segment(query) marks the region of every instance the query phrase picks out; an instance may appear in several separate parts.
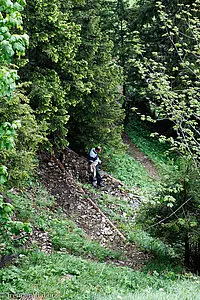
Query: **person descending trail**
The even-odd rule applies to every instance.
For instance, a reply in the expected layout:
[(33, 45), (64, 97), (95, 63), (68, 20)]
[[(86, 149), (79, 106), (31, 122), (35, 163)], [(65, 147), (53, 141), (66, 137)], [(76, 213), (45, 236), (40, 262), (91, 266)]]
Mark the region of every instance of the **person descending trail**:
[(97, 146), (96, 147), (91, 149), (89, 155), (88, 164), (89, 162), (89, 170), (91, 174), (90, 179), (90, 183), (91, 181), (92, 185), (96, 187), (96, 185), (102, 187), (104, 187), (104, 183), (103, 185), (101, 175), (98, 168), (98, 165), (102, 164), (101, 160), (99, 159), (98, 155), (101, 151), (101, 147)]

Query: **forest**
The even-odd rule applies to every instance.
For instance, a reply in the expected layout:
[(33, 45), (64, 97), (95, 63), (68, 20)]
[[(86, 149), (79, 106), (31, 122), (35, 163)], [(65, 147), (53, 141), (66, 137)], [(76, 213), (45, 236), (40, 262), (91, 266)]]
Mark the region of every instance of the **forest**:
[[(0, 0), (0, 283), (0, 296), (4, 299), (175, 299), (199, 299), (200, 243), (200, 167), (200, 0), (25, 0)], [(102, 190), (93, 188), (88, 179), (87, 159), (90, 149), (98, 145), (103, 149), (100, 155), (103, 162), (101, 169), (105, 186)]]

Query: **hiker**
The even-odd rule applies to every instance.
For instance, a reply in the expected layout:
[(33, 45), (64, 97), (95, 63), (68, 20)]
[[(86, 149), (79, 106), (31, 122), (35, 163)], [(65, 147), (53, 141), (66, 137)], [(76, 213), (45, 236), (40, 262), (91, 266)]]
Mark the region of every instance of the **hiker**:
[(89, 155), (89, 169), (91, 173), (91, 177), (90, 180), (94, 187), (96, 184), (101, 187), (105, 186), (104, 185), (102, 182), (102, 180), (98, 167), (98, 165), (102, 163), (98, 156), (98, 155), (101, 151), (101, 149), (98, 145), (97, 147), (91, 149)]

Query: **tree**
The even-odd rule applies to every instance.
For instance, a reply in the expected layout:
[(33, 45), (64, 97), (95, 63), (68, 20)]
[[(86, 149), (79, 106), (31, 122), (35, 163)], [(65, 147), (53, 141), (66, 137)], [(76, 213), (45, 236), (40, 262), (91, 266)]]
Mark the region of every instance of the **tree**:
[(69, 142), (72, 147), (83, 149), (94, 142), (94, 135), (96, 142), (100, 141), (105, 144), (109, 140), (112, 144), (116, 137), (118, 144), (122, 129), (121, 124), (118, 120), (122, 118), (121, 102), (118, 91), (121, 76), (120, 69), (112, 58), (112, 44), (107, 35), (103, 35), (100, 25), (100, 17), (105, 1), (64, 1), (57, 0), (53, 3), (46, 0), (27, 1), (27, 5), (24, 15), (24, 22), (30, 37), (30, 45), (27, 57), (29, 61), (20, 72), (22, 80), (30, 80), (31, 84), (27, 90), (27, 94), (30, 99), (31, 106), (34, 111), (39, 124), (47, 127), (48, 142), (46, 146), (49, 150), (52, 147), (62, 150)]
[[(200, 136), (199, 125), (200, 113), (199, 90), (200, 75), (199, 62), (199, 51), (200, 33), (198, 25), (199, 23), (199, 10), (200, 0), (194, 1), (186, 1), (180, 4), (176, 1), (170, 2), (162, 2), (158, 1), (152, 8), (153, 14), (147, 22), (142, 25), (143, 30), (135, 33), (135, 40), (138, 41), (135, 53), (131, 63), (139, 81), (143, 83), (143, 91), (140, 90), (140, 96), (149, 104), (149, 111), (142, 115), (142, 119), (149, 119), (153, 117), (157, 120), (169, 120), (175, 133), (173, 137), (160, 136), (161, 141), (169, 141), (171, 144), (171, 149), (177, 152), (182, 158), (182, 162), (173, 173), (167, 174), (164, 178), (161, 186), (156, 195), (152, 195), (151, 200), (145, 208), (145, 216), (148, 217), (146, 230), (164, 239), (178, 248), (184, 253), (185, 263), (190, 264), (197, 260), (199, 270), (199, 256), (198, 251), (200, 238), (199, 227), (200, 223), (199, 212), (199, 199), (198, 195), (199, 183)], [(143, 32), (146, 28), (150, 33), (147, 41)], [(153, 33), (158, 38), (153, 40)], [(153, 2), (147, 1), (148, 3), (153, 5)], [(159, 41), (159, 43), (152, 44), (155, 41)]]
[(82, 95), (82, 100), (74, 107), (70, 109), (69, 132), (69, 139), (72, 146), (77, 150), (92, 147), (90, 146), (100, 144), (105, 148), (113, 147), (119, 148), (122, 146), (121, 139), (122, 124), (123, 120), (122, 99), (120, 99), (119, 86), (122, 80), (122, 73), (120, 68), (112, 56), (113, 45), (105, 31), (102, 31), (102, 21), (101, 17), (106, 10), (106, 1), (86, 1), (85, 5), (78, 8), (74, 9), (74, 17), (81, 26), (81, 43), (77, 52), (76, 60), (79, 64), (84, 62), (86, 72), (84, 81), (88, 88)]
[[(20, 127), (24, 127), (21, 123), (21, 109), (17, 109), (20, 114), (16, 113), (15, 116), (9, 111), (9, 115), (4, 112), (10, 107), (12, 112), (14, 101), (13, 99), (16, 86), (16, 81), (18, 78), (17, 71), (15, 70), (16, 66), (11, 63), (15, 54), (19, 57), (24, 54), (25, 48), (28, 43), (28, 36), (16, 33), (21, 30), (22, 21), (20, 11), (23, 9), (24, 1), (19, 0), (14, 2), (8, 1), (1, 1), (0, 12), (0, 165), (0, 190), (2, 191), (7, 180), (7, 175), (12, 178), (6, 158), (7, 157), (11, 158), (11, 153), (15, 145), (16, 148), (16, 136)], [(0, 193), (0, 261), (2, 256), (13, 251), (13, 235), (19, 234), (23, 231), (30, 232), (31, 230), (29, 224), (16, 221), (12, 219), (13, 211), (14, 208), (11, 204), (4, 201), (4, 197)], [(18, 170), (24, 171), (25, 168), (18, 166)], [(19, 106), (23, 104), (18, 102)], [(13, 163), (17, 163), (15, 159)], [(7, 183), (11, 183), (9, 179)], [(26, 142), (24, 142), (25, 146), (26, 148)], [(29, 167), (32, 166), (30, 162)], [(19, 156), (17, 158), (19, 162)]]
[[(157, 119), (166, 119), (170, 120), (177, 135), (176, 139), (169, 138), (174, 148), (184, 155), (187, 155), (195, 161), (199, 161), (199, 147), (200, 143), (199, 130), (199, 99), (198, 95), (199, 87), (199, 61), (198, 57), (199, 47), (199, 38), (200, 38), (198, 25), (199, 19), (198, 6), (199, 8), (199, 1), (192, 1), (190, 6), (186, 0), (186, 3), (180, 4), (175, 3), (171, 6), (157, 1), (156, 8), (157, 12), (153, 18), (156, 18), (155, 24), (159, 24), (159, 29), (156, 34), (160, 34), (160, 39), (161, 43), (153, 48), (149, 43), (145, 43), (138, 32), (138, 41), (139, 49), (137, 46), (137, 52), (132, 60), (132, 64), (135, 71), (144, 83), (143, 91), (140, 93), (148, 103), (152, 115), (156, 116)], [(152, 25), (149, 22), (147, 27)]]
[(16, 82), (19, 78), (17, 71), (17, 65), (21, 64), (21, 58), (25, 53), (25, 49), (28, 44), (28, 36), (25, 34), (21, 34), (22, 26), (22, 21), (21, 12), (25, 3), (25, 2), (21, 0), (13, 2), (2, 1), (1, 5), (0, 22), (0, 107), (0, 157), (1, 163), (0, 172), (0, 183), (2, 184), (6, 182), (8, 174), (8, 177), (7, 185), (16, 185), (24, 180), (33, 168), (34, 164), (33, 162), (36, 149), (40, 134), (40, 130), (38, 128), (28, 104), (28, 99), (23, 96), (24, 95), (18, 91)]
[(129, 5), (129, 1), (125, 0), (116, 0), (114, 1), (104, 1), (105, 3), (102, 9), (101, 14), (101, 20), (100, 24), (103, 31), (107, 33), (109, 37), (113, 42), (114, 45), (113, 50), (113, 57), (119, 62), (120, 66), (124, 68), (127, 61), (128, 54), (129, 50), (129, 34), (128, 25)]
[[(22, 47), (20, 39), (24, 42), (28, 39), (23, 40), (23, 37), (19, 36), (19, 35), (15, 37), (11, 35), (10, 30), (17, 24), (19, 27), (21, 23), (21, 17), (19, 12), (19, 8), (22, 9), (22, 6), (17, 2), (15, 6), (11, 2), (9, 6), (4, 1), (1, 6), (0, 15), (0, 34), (1, 32), (0, 51), (1, 54), (0, 59), (0, 96), (1, 104), (3, 104), (6, 98), (10, 99), (12, 97), (13, 91), (15, 87), (15, 82), (18, 77), (16, 71), (9, 66), (12, 58), (15, 52), (16, 47), (15, 44)], [(12, 147), (13, 145), (15, 130), (19, 125), (9, 123), (7, 119), (5, 123), (1, 122), (0, 131), (0, 146), (1, 150), (8, 149)], [(7, 167), (2, 165), (0, 167), (0, 183), (2, 184), (6, 181), (7, 171)], [(6, 12), (10, 16), (15, 15), (15, 18), (5, 18), (2, 14)], [(3, 162), (1, 160), (1, 165)]]
[(149, 196), (149, 201), (142, 203), (140, 210), (137, 217), (140, 225), (153, 236), (157, 237), (173, 247), (178, 255), (185, 264), (199, 271), (200, 269), (200, 258), (199, 254), (200, 238), (200, 221), (199, 198), (199, 194), (200, 182), (191, 161), (181, 158), (176, 166), (169, 171), (164, 170), (162, 180), (156, 191)]
[(74, 105), (81, 100), (81, 92), (86, 89), (85, 85), (83, 81), (85, 70), (85, 65), (81, 62), (75, 61), (76, 52), (80, 43), (80, 26), (76, 24), (71, 15), (71, 10), (73, 6), (82, 1), (77, 1), (72, 4), (71, 1), (64, 1), (57, 0), (53, 2), (46, 0), (28, 0), (26, 8), (24, 12), (24, 23), (27, 31), (30, 37), (30, 46), (26, 56), (29, 60), (20, 72), (22, 80), (27, 80), (31, 81), (31, 85), (27, 90), (27, 94), (30, 98), (30, 102), (31, 106), (34, 111), (39, 124), (44, 124), (47, 128), (48, 142), (46, 145), (47, 148), (56, 147), (61, 149), (65, 147), (68, 143), (66, 138), (67, 134), (67, 123), (69, 118), (68, 109), (71, 105)]

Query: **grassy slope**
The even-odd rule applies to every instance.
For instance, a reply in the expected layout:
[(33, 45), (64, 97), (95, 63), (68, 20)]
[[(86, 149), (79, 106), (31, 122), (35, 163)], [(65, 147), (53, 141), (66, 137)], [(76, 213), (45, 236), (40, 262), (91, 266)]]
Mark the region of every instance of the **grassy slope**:
[[(54, 199), (44, 190), (40, 186), (31, 188), (28, 192), (9, 193), (9, 197), (12, 199), (16, 209), (16, 216), (23, 221), (29, 221), (37, 228), (41, 230), (48, 231), (52, 239), (55, 250), (53, 254), (49, 255), (40, 252), (35, 243), (28, 251), (19, 248), (20, 255), (15, 264), (4, 269), (0, 269), (0, 293), (3, 293), (3, 299), (10, 299), (6, 295), (7, 293), (30, 294), (44, 295), (44, 299), (134, 299), (177, 299), (178, 295), (181, 299), (187, 299), (190, 294), (190, 299), (198, 299), (200, 296), (199, 279), (194, 277), (184, 276), (179, 275), (170, 265), (166, 266), (161, 269), (156, 268), (155, 264), (143, 271), (134, 271), (126, 267), (118, 267), (102, 262), (109, 258), (115, 257), (120, 257), (120, 253), (113, 252), (105, 249), (97, 243), (90, 241), (84, 232), (77, 228), (75, 224), (64, 216), (61, 211), (55, 209)], [(107, 199), (107, 202), (114, 204), (113, 199)], [(123, 206), (123, 203), (116, 202), (117, 206)]]
[[(112, 160), (108, 164), (108, 171), (115, 177), (125, 182), (128, 186), (135, 187), (139, 189), (140, 194), (147, 198), (155, 193), (162, 181), (162, 177), (155, 179), (151, 178), (148, 172), (137, 160), (130, 156), (128, 153), (115, 155)], [(169, 148), (167, 144), (162, 144), (157, 140), (155, 138), (151, 138), (149, 130), (145, 128), (141, 121), (138, 120), (126, 126), (126, 131), (133, 143), (144, 153), (146, 157), (150, 159), (157, 168), (158, 174), (165, 175), (169, 172), (174, 172), (175, 168), (174, 155), (170, 154), (169, 156)]]
[(110, 160), (107, 164), (108, 171), (115, 177), (120, 180), (124, 182), (129, 186), (134, 186), (140, 188), (145, 188), (150, 186), (154, 186), (155, 180), (152, 179), (149, 175), (147, 170), (135, 159), (128, 154), (127, 153), (123, 154), (114, 155), (111, 162)]
[(8, 292), (27, 293), (43, 295), (45, 299), (81, 299), (150, 299), (179, 299), (199, 299), (200, 294), (199, 281), (197, 278), (187, 279), (183, 278), (181, 279), (169, 272), (161, 275), (156, 272), (152, 275), (137, 271), (135, 272), (127, 268), (117, 267), (101, 263), (97, 263), (67, 254), (57, 253), (48, 256), (42, 253), (33, 253), (22, 258), (21, 268), (10, 267), (4, 271), (4, 276), (0, 270), (1, 279), (3, 283), (1, 287), (1, 291)]
[[(40, 252), (35, 243), (28, 252), (20, 248), (19, 253), (22, 253), (14, 265), (0, 270), (0, 293), (4, 293), (3, 299), (9, 299), (5, 293), (24, 293), (44, 295), (44, 299), (127, 299), (163, 299), (167, 300), (176, 299), (200, 299), (200, 282), (198, 277), (194, 277), (190, 274), (180, 275), (180, 269), (176, 270), (169, 264), (163, 260), (163, 265), (154, 262), (142, 271), (135, 271), (125, 267), (118, 267), (104, 263), (107, 259), (118, 258), (122, 259), (121, 254), (105, 249), (97, 243), (91, 241), (82, 230), (78, 229), (72, 221), (67, 219), (60, 209), (55, 209), (55, 203), (53, 198), (43, 189), (39, 186), (35, 186), (25, 192), (10, 192), (9, 197), (13, 199), (13, 203), (16, 209), (16, 215), (19, 220), (28, 221), (36, 228), (48, 232), (52, 239), (54, 250), (54, 254), (48, 255)], [(134, 215), (134, 211), (125, 201), (121, 201), (113, 196), (105, 195), (103, 198), (99, 197), (98, 204), (104, 212), (108, 214), (111, 219), (119, 224), (119, 228), (131, 236), (131, 232), (134, 229), (132, 224), (123, 219), (124, 212), (128, 218)], [(119, 178), (125, 181), (131, 185), (135, 184), (143, 189), (151, 183), (147, 174), (144, 178), (144, 169), (140, 168), (139, 163), (137, 171), (135, 165), (133, 166), (134, 174), (134, 180), (130, 172), (130, 168), (123, 168), (123, 164), (127, 164), (127, 158), (125, 154), (123, 159), (119, 162), (115, 171)], [(135, 138), (135, 143), (144, 150), (146, 155), (154, 155), (152, 150), (154, 146), (149, 143), (149, 152), (139, 145), (147, 145), (145, 138), (141, 138), (141, 134), (137, 134), (140, 139)], [(133, 159), (128, 157), (129, 163)], [(155, 147), (156, 154), (159, 148)], [(157, 155), (155, 161), (159, 160)], [(137, 136), (136, 132), (133, 136)]]
[(166, 144), (161, 143), (155, 138), (150, 137), (150, 133), (148, 126), (142, 121), (135, 119), (137, 120), (134, 120), (126, 126), (126, 131), (129, 136), (132, 140), (135, 145), (142, 151), (152, 160), (159, 166), (161, 164), (168, 164), (169, 162), (169, 156), (166, 155), (166, 153), (169, 149), (168, 145)]

